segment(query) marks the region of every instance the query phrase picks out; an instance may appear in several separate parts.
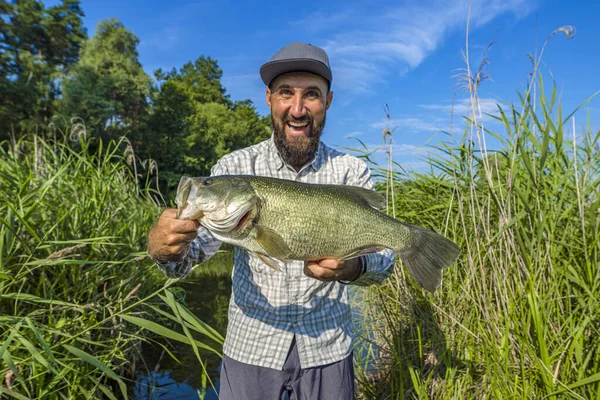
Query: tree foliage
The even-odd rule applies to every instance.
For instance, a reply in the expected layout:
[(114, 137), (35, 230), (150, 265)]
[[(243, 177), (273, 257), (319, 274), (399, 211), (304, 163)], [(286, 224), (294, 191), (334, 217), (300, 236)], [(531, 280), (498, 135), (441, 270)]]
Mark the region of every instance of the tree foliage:
[(149, 119), (148, 127), (151, 132), (146, 148), (148, 156), (156, 159), (163, 169), (164, 188), (171, 191), (175, 189), (181, 175), (206, 175), (217, 160), (231, 151), (251, 145), (267, 138), (270, 133), (270, 122), (268, 118), (259, 117), (251, 100), (232, 102), (221, 82), (222, 72), (216, 60), (201, 55), (196, 61), (187, 63), (178, 71), (174, 69), (168, 73), (158, 70), (155, 74), (158, 82), (158, 86), (152, 98), (152, 113)]
[(56, 110), (56, 100), (62, 95), (59, 80), (78, 60), (80, 47), (87, 35), (81, 19), (84, 15), (78, 0), (63, 0), (60, 4), (46, 9), (41, 1), (35, 0), (0, 1), (0, 94), (0, 138), (5, 137), (9, 131), (19, 135), (26, 132), (43, 130)]
[(74, 67), (63, 83), (64, 97), (61, 107), (62, 113), (68, 117), (79, 117), (86, 121), (87, 128), (102, 138), (115, 138), (125, 135), (135, 138), (141, 134), (146, 113), (148, 96), (150, 91), (151, 79), (144, 71), (138, 59), (137, 47), (139, 40), (134, 33), (127, 29), (116, 18), (99, 22), (93, 39), (86, 42), (82, 48), (80, 61)]
[[(219, 158), (234, 150), (257, 143), (271, 135), (269, 118), (259, 116), (250, 100), (232, 101), (221, 81), (223, 73), (215, 59), (202, 56), (168, 72), (156, 70), (153, 79), (146, 74), (139, 60), (138, 47), (140, 40), (116, 18), (100, 21), (92, 38), (88, 40), (81, 21), (83, 14), (78, 0), (63, 0), (61, 4), (47, 9), (39, 0), (16, 0), (0, 3), (0, 134), (5, 137), (12, 131), (19, 135), (43, 131), (51, 121), (58, 127), (60, 121), (66, 122), (58, 131), (66, 131), (70, 121), (76, 120), (85, 124), (87, 135), (97, 141), (106, 141), (126, 137), (128, 159), (143, 167), (157, 166), (160, 172), (158, 182), (162, 193), (172, 195), (182, 175), (205, 175)], [(52, 120), (57, 114), (63, 118)]]

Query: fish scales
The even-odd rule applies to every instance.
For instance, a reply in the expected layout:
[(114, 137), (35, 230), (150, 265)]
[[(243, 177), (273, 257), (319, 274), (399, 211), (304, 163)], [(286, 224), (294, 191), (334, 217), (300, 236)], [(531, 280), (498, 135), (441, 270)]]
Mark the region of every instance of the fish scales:
[[(361, 249), (379, 247), (392, 247), (391, 239), (395, 238), (397, 226), (387, 227), (399, 222), (372, 208), (360, 203), (346, 192), (332, 185), (305, 185), (290, 181), (272, 181), (258, 178), (249, 180), (261, 200), (259, 208), (260, 223), (280, 233), (292, 251), (290, 259), (311, 260), (326, 258), (341, 258)], [(406, 246), (412, 244), (408, 240)]]

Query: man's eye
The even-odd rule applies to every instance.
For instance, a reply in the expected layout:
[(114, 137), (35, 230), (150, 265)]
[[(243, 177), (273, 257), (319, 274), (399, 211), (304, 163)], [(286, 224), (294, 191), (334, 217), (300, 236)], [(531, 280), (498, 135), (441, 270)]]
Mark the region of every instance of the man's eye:
[(317, 98), (319, 97), (319, 93), (315, 91), (310, 91), (306, 93), (307, 97), (312, 98)]
[(281, 91), (280, 89), (280, 94), (286, 96), (290, 95), (292, 94), (291, 90), (287, 89), (282, 89)]

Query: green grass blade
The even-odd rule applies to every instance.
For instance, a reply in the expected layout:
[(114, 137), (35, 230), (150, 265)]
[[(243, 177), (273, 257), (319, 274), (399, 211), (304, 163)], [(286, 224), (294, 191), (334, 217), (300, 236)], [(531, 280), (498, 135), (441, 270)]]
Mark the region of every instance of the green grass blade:
[[(147, 320), (142, 318), (127, 314), (122, 314), (121, 317), (127, 321), (131, 323), (155, 333), (161, 336), (178, 341), (183, 343), (190, 344), (190, 340), (187, 336), (183, 335), (163, 326), (152, 321)], [(198, 341), (194, 340), (194, 344), (199, 347), (212, 352), (220, 356), (222, 354), (210, 346), (204, 344)]]
[(94, 366), (103, 372), (108, 376), (118, 382), (123, 398), (127, 399), (127, 391), (125, 383), (122, 380), (112, 369), (88, 353), (82, 350), (72, 346), (66, 344), (62, 346), (68, 351), (82, 360)]

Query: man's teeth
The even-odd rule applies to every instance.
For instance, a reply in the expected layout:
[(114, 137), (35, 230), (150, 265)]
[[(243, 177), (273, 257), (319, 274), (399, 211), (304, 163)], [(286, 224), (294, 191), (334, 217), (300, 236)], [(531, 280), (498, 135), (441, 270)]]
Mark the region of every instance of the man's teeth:
[(304, 127), (308, 125), (308, 123), (295, 123), (289, 122), (288, 124), (293, 127)]

